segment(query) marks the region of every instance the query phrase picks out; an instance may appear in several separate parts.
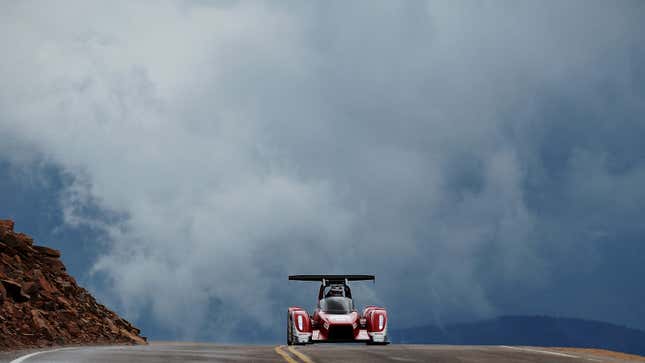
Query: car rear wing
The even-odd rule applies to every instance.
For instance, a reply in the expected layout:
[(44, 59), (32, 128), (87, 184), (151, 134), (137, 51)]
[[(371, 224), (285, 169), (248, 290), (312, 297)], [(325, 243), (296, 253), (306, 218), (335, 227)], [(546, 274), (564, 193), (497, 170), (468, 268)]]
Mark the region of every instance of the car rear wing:
[(345, 290), (345, 296), (351, 298), (351, 290), (349, 286), (349, 281), (375, 281), (375, 275), (290, 275), (287, 279), (294, 281), (321, 282), (318, 295), (318, 300), (322, 299), (326, 287), (332, 285), (343, 285)]
[(331, 283), (345, 283), (351, 281), (375, 281), (375, 275), (290, 275), (287, 279), (294, 281), (299, 281), (320, 282), (324, 285), (327, 285)]

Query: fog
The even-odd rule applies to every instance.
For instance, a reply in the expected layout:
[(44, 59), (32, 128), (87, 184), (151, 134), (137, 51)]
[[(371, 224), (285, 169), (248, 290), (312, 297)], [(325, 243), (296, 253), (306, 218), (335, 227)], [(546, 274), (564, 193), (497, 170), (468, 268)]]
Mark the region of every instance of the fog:
[[(288, 273), (375, 273), (378, 283), (356, 286), (360, 301), (386, 305), (397, 327), (468, 320), (505, 314), (536, 313), (592, 318), (645, 328), (642, 288), (631, 276), (644, 270), (636, 257), (644, 252), (642, 214), (645, 203), (645, 86), (644, 7), (642, 2), (440, 2), (122, 2), (114, 4), (80, 1), (61, 4), (28, 2), (2, 4), (0, 27), (0, 127), (2, 159), (26, 169), (44, 162), (68, 177), (60, 192), (59, 209), (68, 227), (100, 229), (102, 236), (87, 272), (104, 282), (101, 299), (135, 321), (153, 325), (160, 332), (143, 332), (177, 338), (234, 341), (273, 339), (282, 336), (286, 305), (313, 305), (315, 286), (286, 282)], [(580, 299), (597, 302), (580, 307)]]

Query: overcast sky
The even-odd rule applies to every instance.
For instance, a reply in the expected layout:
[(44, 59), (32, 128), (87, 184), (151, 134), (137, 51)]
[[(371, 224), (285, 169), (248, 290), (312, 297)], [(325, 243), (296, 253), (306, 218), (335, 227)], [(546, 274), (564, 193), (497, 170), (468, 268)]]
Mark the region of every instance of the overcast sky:
[(517, 1), (473, 2), (376, 1), (190, 2), (2, 2), (0, 8), (0, 217), (17, 219), (17, 228), (36, 236), (39, 242), (62, 250), (70, 270), (104, 302), (144, 328), (144, 335), (173, 339), (213, 339), (221, 341), (266, 341), (282, 337), (287, 305), (314, 306), (316, 286), (285, 281), (292, 273), (375, 273), (378, 283), (356, 287), (360, 303), (380, 303), (389, 309), (392, 325), (402, 327), (465, 321), (507, 314), (544, 314), (596, 319), (645, 329), (645, 222), (645, 1), (589, 1)]

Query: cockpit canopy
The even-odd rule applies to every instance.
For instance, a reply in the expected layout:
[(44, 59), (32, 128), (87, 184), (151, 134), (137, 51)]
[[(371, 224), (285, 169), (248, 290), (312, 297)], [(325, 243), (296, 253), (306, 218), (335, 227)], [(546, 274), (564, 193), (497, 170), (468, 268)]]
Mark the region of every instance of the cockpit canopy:
[(352, 299), (345, 297), (331, 296), (320, 300), (320, 310), (325, 313), (330, 314), (347, 314), (353, 312), (353, 303)]
[(323, 297), (320, 301), (319, 306), (322, 312), (330, 314), (347, 314), (354, 310), (350, 287), (345, 284), (332, 283), (328, 286), (321, 286), (321, 292)]

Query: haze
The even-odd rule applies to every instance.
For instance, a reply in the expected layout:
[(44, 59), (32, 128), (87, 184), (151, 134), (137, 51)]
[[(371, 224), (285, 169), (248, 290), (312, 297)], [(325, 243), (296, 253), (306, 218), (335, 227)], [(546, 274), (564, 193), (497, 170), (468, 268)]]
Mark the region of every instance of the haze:
[(386, 305), (393, 325), (403, 327), (464, 321), (509, 314), (539, 314), (596, 319), (645, 329), (645, 290), (642, 286), (645, 227), (645, 3), (641, 1), (493, 2), (356, 1), (208, 2), (20, 2), (0, 4), (0, 186), (0, 212), (44, 244), (61, 249), (72, 274), (107, 304), (138, 324), (150, 338), (256, 342), (282, 339), (287, 305), (313, 306), (315, 286), (286, 282), (288, 273), (374, 273), (377, 283), (355, 286), (359, 302)]

